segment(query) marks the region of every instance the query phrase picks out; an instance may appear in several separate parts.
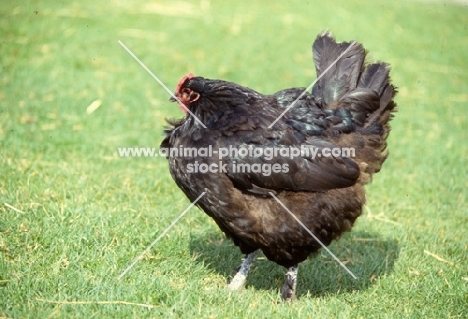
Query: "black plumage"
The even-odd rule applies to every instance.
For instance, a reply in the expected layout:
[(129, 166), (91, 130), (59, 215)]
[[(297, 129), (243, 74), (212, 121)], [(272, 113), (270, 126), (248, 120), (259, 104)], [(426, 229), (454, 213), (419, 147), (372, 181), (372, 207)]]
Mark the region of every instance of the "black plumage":
[[(354, 148), (355, 156), (317, 156), (275, 157), (268, 160), (263, 156), (241, 156), (237, 154), (223, 158), (195, 155), (190, 157), (168, 156), (170, 172), (177, 184), (192, 202), (202, 193), (207, 192), (197, 203), (218, 225), (223, 232), (247, 255), (261, 249), (268, 259), (293, 270), (293, 275), (288, 274), (281, 295), (286, 300), (294, 296), (296, 266), (321, 247), (318, 242), (287, 213), (270, 194), (273, 194), (301, 220), (324, 244), (328, 245), (345, 231), (349, 231), (362, 210), (365, 199), (364, 186), (379, 169), (386, 158), (386, 138), (390, 130), (388, 123), (396, 106), (393, 100), (396, 91), (390, 82), (388, 65), (384, 63), (365, 64), (366, 53), (361, 44), (354, 44), (328, 71), (322, 74), (352, 43), (337, 43), (329, 33), (323, 33), (317, 37), (313, 46), (314, 62), (318, 76), (323, 75), (310, 92), (303, 93), (306, 88), (290, 88), (271, 95), (265, 95), (234, 83), (187, 75), (178, 84), (175, 95), (206, 127), (206, 129), (189, 114), (179, 121), (171, 121), (161, 148), (202, 148), (210, 146), (215, 152), (225, 148), (250, 147), (265, 151), (274, 148), (313, 148), (320, 151), (336, 148)], [(193, 171), (193, 163), (215, 165), (221, 170), (214, 172)], [(277, 164), (279, 171), (266, 174), (261, 168)], [(270, 128), (267, 128), (299, 97), (294, 106)], [(259, 168), (255, 171), (238, 171), (238, 166)]]

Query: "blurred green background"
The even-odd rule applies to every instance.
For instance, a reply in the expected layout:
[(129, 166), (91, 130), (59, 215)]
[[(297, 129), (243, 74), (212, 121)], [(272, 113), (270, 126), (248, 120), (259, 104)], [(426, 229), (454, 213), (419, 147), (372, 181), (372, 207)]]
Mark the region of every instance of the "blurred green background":
[[(468, 8), (465, 3), (436, 1), (233, 1), (113, 1), (106, 2), (6, 1), (0, 7), (0, 317), (12, 318), (79, 317), (195, 317), (265, 318), (282, 317), (347, 318), (462, 318), (467, 316), (468, 268), (466, 264), (468, 215), (467, 203), (468, 111)], [(298, 288), (299, 300), (291, 305), (278, 302), (284, 269), (263, 259), (256, 264), (244, 292), (227, 292), (225, 283), (242, 256), (202, 211), (194, 209), (120, 281), (116, 277), (190, 204), (169, 176), (165, 158), (119, 158), (117, 147), (159, 147), (166, 118), (183, 116), (176, 104), (168, 103), (169, 94), (116, 42), (121, 39), (172, 91), (180, 77), (187, 73), (233, 81), (267, 94), (288, 87), (307, 86), (316, 78), (311, 56), (311, 45), (317, 34), (328, 28), (339, 41), (358, 40), (369, 50), (368, 61), (381, 60), (391, 64), (399, 108), (389, 140), (390, 158), (368, 188), (367, 213), (358, 220), (354, 230), (329, 248), (360, 278), (355, 282), (324, 252), (300, 266)]]

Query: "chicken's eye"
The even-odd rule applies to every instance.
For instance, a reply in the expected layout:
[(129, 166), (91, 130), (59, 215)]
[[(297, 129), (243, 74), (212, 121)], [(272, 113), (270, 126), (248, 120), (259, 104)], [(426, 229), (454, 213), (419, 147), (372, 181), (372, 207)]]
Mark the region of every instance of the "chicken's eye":
[(188, 88), (184, 88), (182, 91), (182, 95), (184, 98), (188, 98), (190, 95), (192, 91), (193, 90), (191, 90)]
[(200, 94), (188, 88), (184, 88), (181, 93), (183, 99), (189, 101), (189, 102), (193, 102), (197, 101), (200, 97)]

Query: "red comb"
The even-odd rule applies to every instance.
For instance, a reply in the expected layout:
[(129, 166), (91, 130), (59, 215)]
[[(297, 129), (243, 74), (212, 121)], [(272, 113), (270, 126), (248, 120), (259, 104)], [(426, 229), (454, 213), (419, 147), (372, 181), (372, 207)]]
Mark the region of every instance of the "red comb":
[[(176, 96), (181, 93), (181, 89), (185, 82), (190, 79), (195, 77), (195, 76), (191, 71), (190, 73), (182, 77), (177, 84), (175, 94)], [(186, 110), (187, 105), (184, 105), (184, 106), (180, 103), (185, 103), (179, 100), (179, 106), (184, 113), (187, 113), (187, 108)]]
[(195, 76), (191, 71), (190, 73), (182, 77), (179, 81), (176, 88), (176, 93), (180, 93), (179, 92), (182, 86), (185, 82), (186, 81), (190, 79), (195, 77)]

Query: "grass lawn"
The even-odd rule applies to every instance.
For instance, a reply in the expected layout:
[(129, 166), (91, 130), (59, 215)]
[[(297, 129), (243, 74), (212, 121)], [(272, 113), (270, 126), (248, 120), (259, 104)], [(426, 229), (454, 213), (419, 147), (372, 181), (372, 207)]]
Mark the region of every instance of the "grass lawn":
[[(28, 1), (2, 3), (0, 17), (0, 318), (127, 318), (131, 317), (216, 318), (466, 318), (468, 314), (468, 161), (468, 7), (456, 3), (391, 1), (238, 1), (234, 3), (219, 1), (88, 1)], [(202, 76), (230, 80), (268, 94), (287, 87), (307, 86), (316, 78), (309, 48), (316, 35), (324, 29), (331, 29), (339, 41), (358, 40), (370, 51), (370, 58), (390, 62), (399, 106), (389, 140), (390, 158), (368, 188), (368, 203), (354, 230), (329, 247), (359, 278), (354, 280), (325, 252), (301, 265), (298, 286), (299, 300), (291, 304), (280, 303), (279, 291), (286, 271), (263, 258), (255, 264), (245, 291), (231, 292), (224, 285), (243, 256), (227, 241), (212, 220), (195, 207), (119, 281), (122, 272), (190, 203), (172, 181), (165, 158), (120, 158), (117, 147), (159, 147), (166, 118), (183, 116), (176, 104), (168, 103), (169, 94), (117, 43), (121, 39), (172, 91), (180, 77), (190, 71)]]

